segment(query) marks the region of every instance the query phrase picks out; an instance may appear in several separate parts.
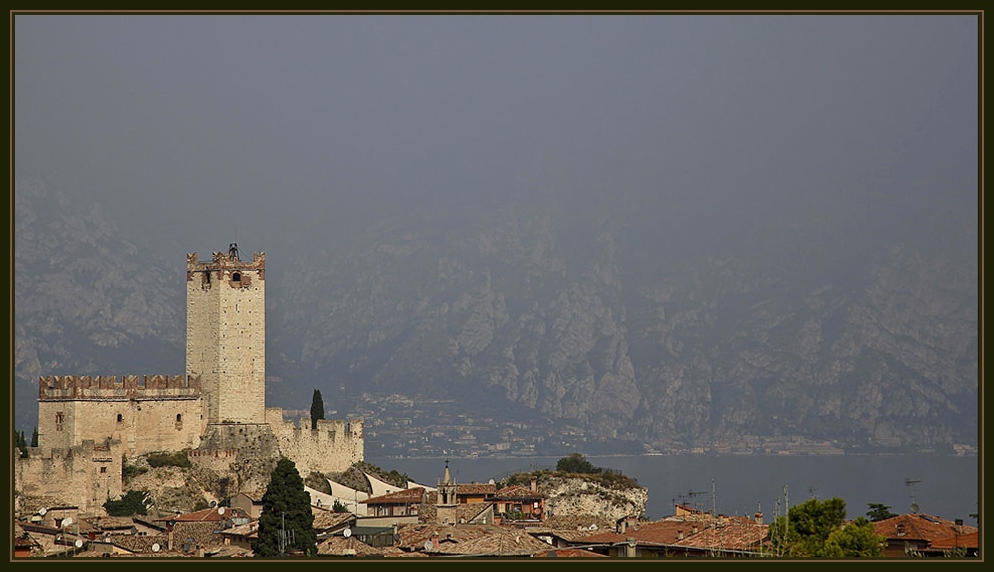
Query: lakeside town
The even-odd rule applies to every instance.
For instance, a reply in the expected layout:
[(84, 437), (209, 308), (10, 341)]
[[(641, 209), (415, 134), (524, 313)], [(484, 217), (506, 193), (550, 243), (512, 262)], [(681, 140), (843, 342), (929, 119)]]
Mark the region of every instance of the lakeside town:
[[(312, 549), (286, 541), (267, 552), (259, 534), (273, 501), (266, 491), (243, 492), (195, 510), (171, 511), (158, 503), (148, 491), (135, 489), (96, 513), (68, 505), (40, 506), (14, 520), (14, 558), (119, 557), (142, 558), (279, 557), (349, 558), (354, 557), (417, 557), (544, 558), (548, 557), (635, 558), (759, 558), (801, 556), (908, 558), (935, 557), (975, 557), (979, 555), (978, 529), (959, 519), (952, 521), (931, 514), (893, 514), (886, 505), (872, 505), (866, 516), (848, 520), (843, 499), (810, 499), (779, 515), (725, 515), (678, 502), (670, 515), (651, 521), (643, 517), (646, 492), (635, 482), (611, 470), (593, 466), (579, 453), (560, 459), (557, 469), (514, 474), (498, 483), (458, 483), (452, 478), (448, 461), (436, 486), (424, 485), (361, 463), (336, 477), (362, 489), (356, 489), (326, 477), (302, 484)], [(816, 514), (829, 523), (826, 530), (802, 532), (802, 543), (784, 528), (790, 518), (799, 519)], [(175, 479), (185, 457), (173, 456), (171, 463), (129, 470), (130, 479), (147, 472), (158, 480)], [(279, 538), (285, 538), (290, 507), (284, 503)]]
[[(817, 440), (799, 435), (779, 435), (775, 436), (741, 435), (721, 440), (696, 443), (669, 442), (649, 445), (637, 440), (634, 435), (620, 435), (612, 439), (590, 434), (579, 427), (557, 420), (555, 427), (549, 419), (507, 420), (482, 410), (467, 412), (460, 408), (455, 400), (438, 398), (415, 398), (397, 394), (381, 395), (363, 392), (354, 398), (346, 417), (359, 417), (365, 420), (368, 453), (380, 457), (506, 457), (557, 456), (581, 449), (592, 455), (720, 454), (745, 455), (836, 455), (869, 453), (880, 454), (905, 452), (896, 441), (882, 438), (871, 444), (840, 443), (836, 440)], [(975, 444), (955, 444), (913, 448), (915, 454), (951, 454), (959, 456), (975, 456), (978, 451)], [(305, 410), (285, 410), (286, 414), (307, 415)]]

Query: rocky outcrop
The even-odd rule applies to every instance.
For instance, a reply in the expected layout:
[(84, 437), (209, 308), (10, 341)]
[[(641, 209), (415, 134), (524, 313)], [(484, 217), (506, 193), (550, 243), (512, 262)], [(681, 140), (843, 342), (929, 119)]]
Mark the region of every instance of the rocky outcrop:
[(545, 496), (546, 511), (556, 518), (575, 517), (590, 515), (598, 515), (612, 522), (628, 516), (643, 517), (645, 513), (645, 505), (648, 500), (648, 493), (646, 489), (637, 486), (629, 487), (616, 487), (606, 486), (600, 482), (578, 476), (553, 476), (547, 475), (538, 480), (538, 491)]

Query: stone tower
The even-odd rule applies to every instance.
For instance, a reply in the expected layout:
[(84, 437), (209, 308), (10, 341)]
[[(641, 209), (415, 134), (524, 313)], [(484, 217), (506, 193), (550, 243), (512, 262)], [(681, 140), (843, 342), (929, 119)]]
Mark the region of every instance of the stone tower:
[(204, 425), (224, 423), (265, 424), (265, 253), (254, 253), (252, 261), (240, 261), (236, 243), (232, 243), (227, 253), (215, 252), (210, 261), (200, 262), (196, 252), (187, 256), (187, 327), (186, 372), (201, 378), (204, 401)]

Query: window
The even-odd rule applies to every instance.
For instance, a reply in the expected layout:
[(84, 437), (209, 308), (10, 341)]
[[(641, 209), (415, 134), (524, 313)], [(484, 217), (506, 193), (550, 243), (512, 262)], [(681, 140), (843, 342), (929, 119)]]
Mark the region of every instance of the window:
[(232, 275), (232, 280), (236, 282), (239, 282), (241, 278), (240, 273), (238, 272), (234, 272)]
[(182, 421), (182, 414), (179, 414), (179, 412), (176, 416), (176, 421), (177, 423), (181, 423)]
[(56, 431), (63, 431), (64, 412), (56, 412), (55, 417)]
[(107, 467), (105, 466), (101, 466), (100, 469), (100, 473), (104, 474), (107, 473)]
[(123, 421), (123, 415), (119, 413), (116, 417), (117, 422), (120, 423)]

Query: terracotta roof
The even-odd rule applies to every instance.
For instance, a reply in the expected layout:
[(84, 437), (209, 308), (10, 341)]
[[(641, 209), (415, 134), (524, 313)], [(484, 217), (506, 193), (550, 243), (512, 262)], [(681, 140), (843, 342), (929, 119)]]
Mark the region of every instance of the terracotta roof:
[[(930, 542), (946, 538), (957, 533), (955, 522), (931, 515), (921, 514), (907, 514), (897, 516), (874, 523), (875, 534), (885, 537), (890, 540), (922, 540)], [(963, 524), (961, 534), (968, 534), (977, 532), (977, 528)]]
[[(475, 502), (473, 503), (461, 503), (456, 505), (456, 518), (457, 522), (462, 522), (469, 523), (478, 517), (489, 508), (493, 506), (493, 502)], [(418, 516), (420, 522), (425, 523), (433, 523), (437, 521), (437, 507), (435, 503), (436, 499), (433, 495), (437, 494), (433, 492), (429, 492), (427, 502), (421, 504)]]
[(134, 553), (149, 554), (153, 553), (152, 548), (153, 544), (158, 544), (161, 552), (168, 547), (168, 535), (150, 535), (146, 536), (132, 535), (113, 535), (108, 540), (111, 544)]
[[(156, 519), (156, 522), (168, 521), (183, 522), (203, 522), (210, 521), (217, 522), (230, 519), (237, 516), (241, 517), (248, 518), (248, 515), (238, 508), (226, 507), (215, 507), (198, 511), (181, 514), (170, 517)], [(223, 515), (218, 511), (221, 509), (225, 509)]]
[(614, 530), (614, 522), (611, 520), (599, 515), (583, 515), (561, 514), (554, 514), (546, 518), (546, 524), (551, 528), (559, 529), (588, 530), (593, 526), (592, 531), (595, 533)]
[(602, 533), (598, 531), (593, 531), (569, 529), (558, 529), (546, 527), (533, 527), (526, 527), (525, 531), (537, 537), (544, 535), (556, 537), (569, 542), (579, 542), (594, 534)]
[(550, 549), (548, 544), (534, 538), (523, 530), (489, 525), (457, 525), (453, 526), (435, 526), (429, 527), (433, 533), (426, 540), (437, 534), (439, 543), (426, 550), (421, 540), (420, 546), (426, 553), (440, 555), (506, 556), (526, 556)]
[(338, 513), (321, 511), (315, 515), (312, 527), (316, 530), (326, 530), (338, 527), (356, 519), (355, 515), (348, 513)]
[[(387, 551), (383, 548), (373, 547), (359, 540), (354, 536), (347, 538), (340, 536), (332, 536), (318, 544), (318, 555), (333, 556), (344, 556), (348, 555), (363, 556), (382, 555)], [(392, 551), (399, 551), (398, 549), (391, 547), (387, 547)], [(352, 551), (351, 555), (346, 551)]]
[(534, 554), (535, 558), (549, 557), (552, 553), (556, 557), (575, 558), (590, 557), (603, 558), (608, 556), (589, 550), (570, 548), (568, 549), (560, 549), (548, 550)]
[(496, 484), (457, 484), (456, 495), (488, 495), (496, 492)]
[[(718, 524), (704, 528), (696, 534), (689, 534), (682, 539), (666, 543), (686, 547), (702, 548), (710, 550), (731, 550), (744, 551), (756, 549), (761, 545), (768, 531), (768, 525), (731, 520), (722, 525)], [(689, 532), (685, 530), (685, 535)]]
[(422, 503), (425, 488), (417, 487), (417, 488), (405, 489), (375, 497), (368, 498), (365, 502), (367, 506), (374, 505), (397, 504), (401, 505)]
[(228, 536), (250, 538), (257, 538), (259, 523), (257, 519), (246, 524), (234, 526), (227, 529), (221, 530), (219, 534), (223, 536)]
[(196, 522), (183, 521), (175, 523), (173, 530), (174, 547), (182, 547), (187, 541), (187, 539), (192, 539), (194, 545), (204, 546), (203, 547), (221, 544), (223, 540), (220, 535), (215, 535), (214, 531), (218, 529), (218, 523), (213, 521), (206, 521)]
[(543, 495), (526, 487), (518, 485), (506, 487), (497, 491), (487, 499), (496, 500), (507, 500), (518, 499), (523, 500), (544, 499)]
[(940, 550), (949, 550), (957, 548), (979, 548), (979, 544), (978, 531), (975, 531), (962, 534), (955, 534), (942, 538), (936, 539), (929, 544), (929, 548)]

